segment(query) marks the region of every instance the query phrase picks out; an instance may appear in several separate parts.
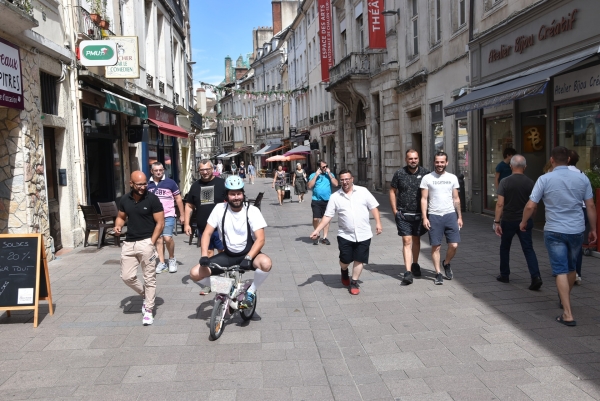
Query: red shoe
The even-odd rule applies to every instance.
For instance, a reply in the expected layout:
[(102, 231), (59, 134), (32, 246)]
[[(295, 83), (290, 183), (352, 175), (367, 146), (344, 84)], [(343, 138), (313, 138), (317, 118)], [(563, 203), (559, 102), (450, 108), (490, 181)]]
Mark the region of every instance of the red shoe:
[(349, 292), (353, 295), (358, 295), (360, 292), (359, 284), (354, 280), (352, 280), (350, 284)]
[(347, 276), (345, 277), (342, 275), (341, 281), (344, 286), (349, 286), (350, 284), (350, 278)]

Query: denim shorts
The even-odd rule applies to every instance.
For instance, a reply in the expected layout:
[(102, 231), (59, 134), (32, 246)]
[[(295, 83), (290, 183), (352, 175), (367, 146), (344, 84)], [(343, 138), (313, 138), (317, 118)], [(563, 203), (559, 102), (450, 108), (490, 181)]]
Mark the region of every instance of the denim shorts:
[(452, 212), (442, 216), (436, 215), (430, 215), (428, 216), (430, 223), (429, 237), (431, 246), (436, 246), (441, 245), (443, 236), (445, 235), (447, 243), (460, 243), (460, 233), (457, 220), (458, 218), (456, 212)]
[(160, 235), (163, 236), (172, 237), (176, 223), (176, 217), (165, 217), (165, 223), (162, 234)]
[(583, 232), (578, 234), (567, 234), (549, 231), (544, 231), (544, 240), (548, 253), (552, 269), (553, 275), (567, 274), (576, 271), (576, 265), (579, 254), (582, 250), (583, 239), (584, 235)]
[[(215, 230), (212, 235), (210, 241), (208, 250), (212, 250), (217, 249), (217, 250), (222, 251), (224, 248), (223, 244), (219, 236), (219, 234), (217, 230)], [(204, 231), (202, 231), (198, 230), (198, 241), (201, 241), (202, 236)]]

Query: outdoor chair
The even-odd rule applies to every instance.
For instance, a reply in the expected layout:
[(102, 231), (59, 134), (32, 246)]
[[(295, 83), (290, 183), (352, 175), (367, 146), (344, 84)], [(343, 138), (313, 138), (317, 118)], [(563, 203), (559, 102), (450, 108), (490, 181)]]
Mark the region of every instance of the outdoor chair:
[(114, 233), (115, 222), (114, 220), (110, 222), (106, 222), (110, 217), (106, 218), (97, 213), (96, 209), (92, 206), (79, 205), (84, 215), (84, 219), (86, 224), (86, 228), (84, 242), (84, 247), (88, 247), (88, 241), (90, 230), (98, 230), (98, 241), (97, 248), (101, 248), (107, 233), (114, 237), (116, 246), (120, 246), (120, 237)]

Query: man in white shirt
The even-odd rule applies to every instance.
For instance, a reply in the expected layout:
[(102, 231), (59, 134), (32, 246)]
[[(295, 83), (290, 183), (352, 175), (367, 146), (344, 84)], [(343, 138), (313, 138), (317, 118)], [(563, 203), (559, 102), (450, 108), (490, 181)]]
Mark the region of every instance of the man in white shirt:
[[(323, 228), (330, 223), (333, 216), (338, 212), (338, 234), (337, 238), (340, 254), (341, 278), (343, 285), (349, 286), (349, 292), (353, 295), (359, 294), (360, 290), (358, 282), (364, 263), (368, 263), (369, 249), (372, 236), (371, 226), (369, 220), (369, 211), (371, 211), (376, 222), (376, 234), (383, 232), (378, 209), (379, 204), (373, 196), (366, 188), (353, 185), (353, 176), (349, 170), (343, 169), (339, 174), (339, 178), (342, 188), (331, 195), (322, 220), (309, 237), (316, 239)], [(352, 281), (349, 277), (348, 266), (353, 262)]]
[(434, 283), (441, 286), (443, 282), (440, 265), (440, 253), (442, 237), (445, 235), (448, 245), (445, 259), (442, 263), (446, 277), (449, 281), (454, 277), (449, 263), (455, 255), (460, 241), (460, 230), (463, 225), (458, 190), (459, 184), (456, 176), (445, 171), (448, 164), (448, 155), (444, 152), (437, 152), (434, 161), (434, 172), (424, 176), (420, 184), (421, 192), (421, 208), (423, 219), (423, 226), (429, 230), (429, 236), (432, 253), (432, 258), (436, 272)]
[[(244, 204), (244, 181), (238, 176), (229, 176), (225, 182), (226, 194), (226, 202), (216, 205), (210, 215), (201, 239), (201, 258), (199, 263), (190, 270), (190, 278), (206, 287), (210, 285), (210, 276), (223, 274), (223, 270), (209, 267), (210, 263), (215, 263), (223, 267), (228, 267), (239, 264), (241, 268), (248, 270), (254, 270), (254, 280), (247, 292), (245, 300), (240, 303), (241, 308), (252, 308), (255, 300), (255, 293), (267, 278), (272, 266), (272, 260), (265, 254), (260, 252), (265, 243), (264, 229), (267, 225), (259, 209), (254, 206)], [(217, 229), (225, 251), (208, 258), (208, 249), (212, 234)]]

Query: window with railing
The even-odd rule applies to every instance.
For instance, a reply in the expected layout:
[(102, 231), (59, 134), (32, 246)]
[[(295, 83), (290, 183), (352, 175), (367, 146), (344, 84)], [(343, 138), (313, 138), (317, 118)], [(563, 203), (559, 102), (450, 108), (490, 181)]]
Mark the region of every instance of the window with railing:
[(152, 88), (154, 87), (154, 77), (152, 75), (148, 74), (146, 74), (146, 83), (147, 87)]
[(57, 84), (57, 77), (40, 71), (41, 100), (42, 106), (42, 112), (47, 114), (58, 115), (58, 107)]

